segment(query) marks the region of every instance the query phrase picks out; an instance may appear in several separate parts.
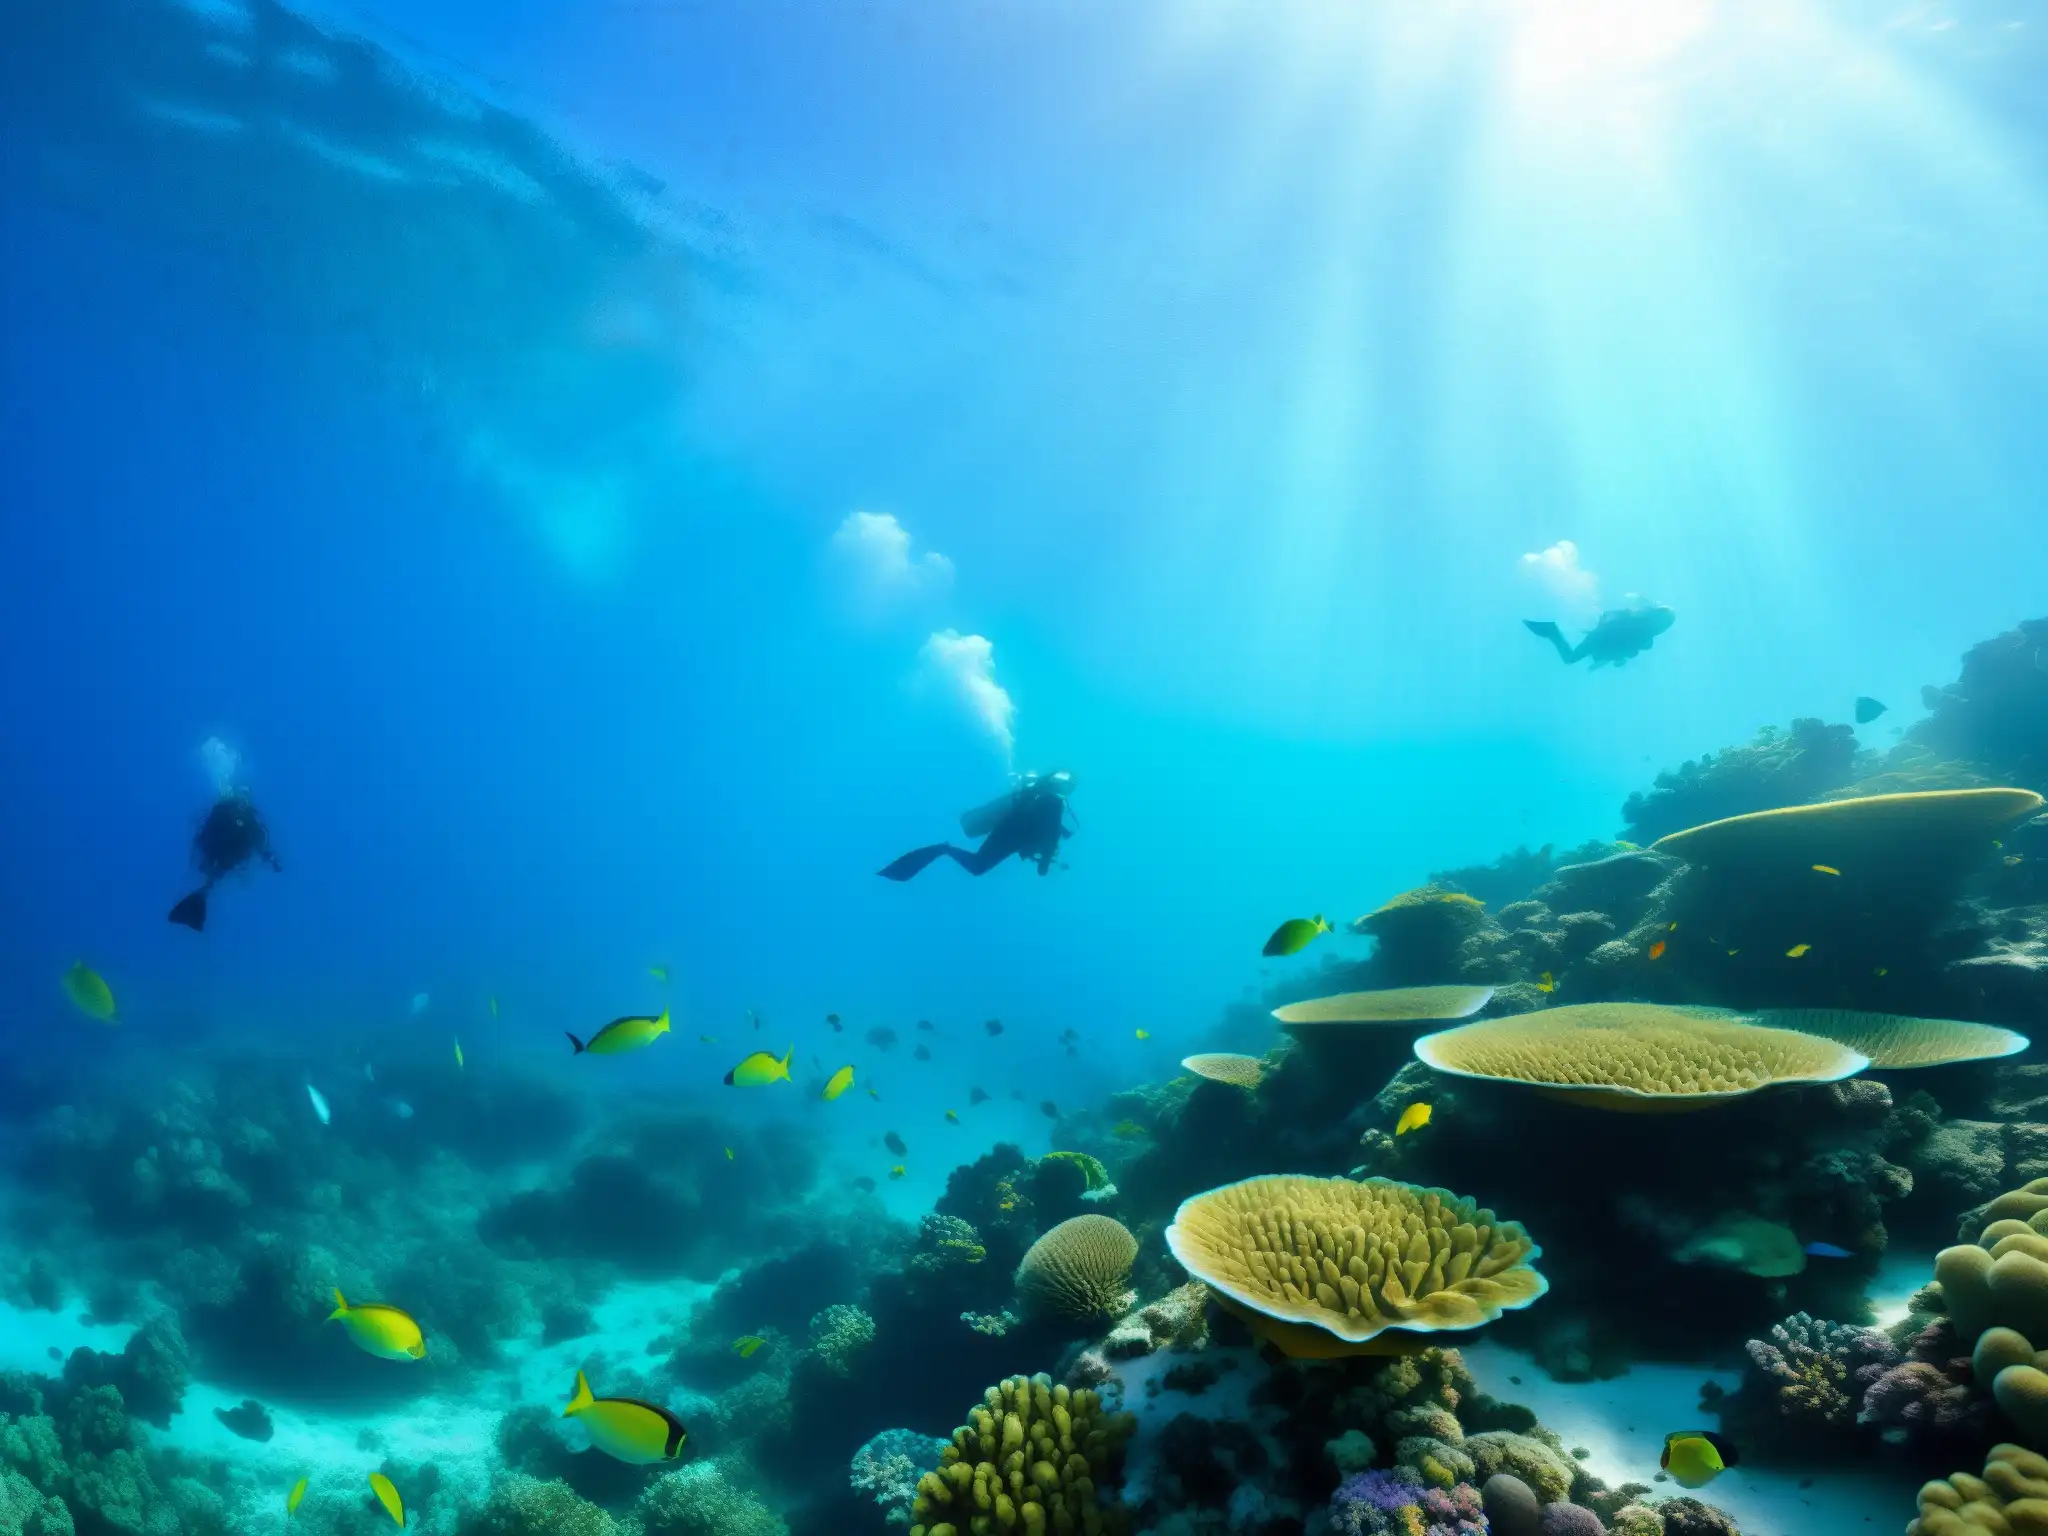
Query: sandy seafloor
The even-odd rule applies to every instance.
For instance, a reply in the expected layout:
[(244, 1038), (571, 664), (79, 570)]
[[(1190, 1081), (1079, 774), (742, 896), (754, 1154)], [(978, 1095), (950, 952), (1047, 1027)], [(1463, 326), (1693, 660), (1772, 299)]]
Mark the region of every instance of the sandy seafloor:
[[(276, 1432), (268, 1442), (250, 1442), (227, 1431), (213, 1411), (238, 1405), (243, 1395), (194, 1379), (163, 1443), (232, 1460), (243, 1474), (284, 1487), (303, 1474), (316, 1485), (357, 1485), (386, 1455), (436, 1460), (455, 1484), (484, 1480), (498, 1416), (519, 1403), (566, 1403), (578, 1363), (596, 1354), (624, 1361), (643, 1357), (650, 1339), (680, 1329), (693, 1305), (715, 1287), (668, 1284), (616, 1286), (597, 1309), (593, 1333), (557, 1344), (509, 1351), (506, 1368), (475, 1383), (460, 1399), (428, 1397), (393, 1411), (309, 1414), (269, 1403)], [(1528, 1406), (1608, 1484), (1651, 1482), (1651, 1501), (1683, 1491), (1656, 1480), (1663, 1437), (1673, 1429), (1715, 1426), (1698, 1408), (1700, 1386), (1710, 1379), (1732, 1391), (1738, 1373), (1705, 1365), (1643, 1364), (1610, 1381), (1554, 1382), (1527, 1353), (1482, 1339), (1461, 1348), (1484, 1391)], [(1815, 1536), (1900, 1529), (1912, 1517), (1919, 1478), (1875, 1461), (1868, 1472), (1740, 1465), (1698, 1493), (1736, 1518), (1745, 1536)], [(1148, 1433), (1180, 1413), (1258, 1423), (1246, 1397), (1260, 1369), (1248, 1351), (1218, 1349), (1209, 1358), (1239, 1357), (1239, 1366), (1197, 1397), (1146, 1387), (1188, 1357), (1170, 1352), (1118, 1363), (1125, 1407), (1140, 1415), (1126, 1477), (1125, 1498), (1141, 1501), (1152, 1475)], [(82, 1346), (117, 1353), (133, 1329), (88, 1323), (77, 1313), (28, 1312), (0, 1306), (0, 1368), (56, 1373), (62, 1362), (50, 1354)], [(1931, 1274), (1932, 1254), (1888, 1254), (1870, 1294), (1880, 1324), (1904, 1317), (1906, 1300)], [(564, 1425), (564, 1440), (581, 1445), (581, 1432)], [(1257, 1489), (1246, 1488), (1247, 1505), (1262, 1502)], [(694, 1405), (685, 1396), (674, 1405), (686, 1415)]]

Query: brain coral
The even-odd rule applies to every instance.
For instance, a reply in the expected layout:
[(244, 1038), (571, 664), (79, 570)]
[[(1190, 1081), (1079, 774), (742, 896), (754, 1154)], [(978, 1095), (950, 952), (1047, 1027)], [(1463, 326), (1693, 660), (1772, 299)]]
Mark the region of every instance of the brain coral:
[(1763, 1009), (1752, 1017), (1757, 1024), (1825, 1037), (1866, 1056), (1875, 1069), (1897, 1070), (1999, 1058), (2026, 1050), (2029, 1038), (2007, 1029), (1977, 1023), (1835, 1009)]
[(2044, 798), (2030, 790), (2005, 788), (1926, 791), (1868, 796), (1756, 812), (1713, 821), (1662, 837), (1653, 846), (1654, 851), (1675, 854), (1697, 865), (1750, 867), (1761, 871), (1798, 869), (1820, 860), (1851, 874), (1860, 860), (1889, 859), (1904, 848), (1989, 849), (1991, 840), (2005, 827), (2042, 809)]
[(1273, 1011), (1273, 1017), (1287, 1027), (1369, 1023), (1410, 1023), (1457, 1020), (1471, 1016), (1491, 1002), (1495, 989), (1490, 986), (1443, 985), (1394, 988), (1340, 994), (1286, 1005)]
[(1185, 1058), (1180, 1065), (1187, 1070), (1212, 1081), (1250, 1089), (1256, 1088), (1263, 1077), (1263, 1066), (1260, 1058), (1236, 1053), (1203, 1053)]
[(1502, 1312), (1526, 1306), (1546, 1292), (1546, 1281), (1532, 1265), (1541, 1252), (1521, 1227), (1448, 1192), (1389, 1181), (1278, 1175), (1252, 1178), (1183, 1201), (1165, 1237), (1176, 1259), (1257, 1332), (1296, 1358), (1399, 1352), (1419, 1346), (1414, 1334), (1481, 1326)]
[(1423, 1037), (1415, 1046), (1416, 1057), (1435, 1070), (1461, 1076), (1519, 1082), (1565, 1098), (1603, 1108), (1640, 1111), (1699, 1109), (1777, 1084), (1828, 1082), (1850, 1077), (1869, 1065), (1862, 1054), (1820, 1036), (1757, 1026), (1737, 1017), (1708, 1017), (1678, 1009), (1638, 1003), (1597, 1003), (1575, 1005), (1473, 1023)]
[(1981, 1478), (1965, 1472), (1923, 1485), (1918, 1497), (1919, 1515), (1907, 1528), (1907, 1536), (2036, 1536), (2048, 1531), (2048, 1459), (2013, 1444), (2000, 1444), (1990, 1451)]
[(1041, 1236), (1025, 1254), (1015, 1276), (1020, 1294), (1043, 1310), (1073, 1317), (1116, 1315), (1126, 1311), (1134, 1298), (1125, 1286), (1137, 1254), (1137, 1241), (1121, 1223), (1103, 1214), (1084, 1214), (1060, 1223)]
[(1124, 1510), (1101, 1492), (1134, 1421), (1127, 1415), (1105, 1415), (1097, 1393), (1054, 1385), (1041, 1376), (1011, 1378), (989, 1389), (941, 1455), (939, 1467), (919, 1480), (910, 1536), (996, 1536), (1081, 1532), (1093, 1536), (1125, 1529)]

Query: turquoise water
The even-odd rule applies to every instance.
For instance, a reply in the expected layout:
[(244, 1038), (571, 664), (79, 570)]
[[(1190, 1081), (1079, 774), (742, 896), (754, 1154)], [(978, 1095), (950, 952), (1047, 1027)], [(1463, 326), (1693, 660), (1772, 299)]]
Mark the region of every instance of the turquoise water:
[[(3, 790), (14, 811), (0, 967), (6, 1010), (0, 1532), (262, 1531), (285, 1517), (318, 1533), (375, 1529), (374, 1470), (424, 1531), (879, 1532), (889, 1512), (849, 1464), (883, 1430), (945, 1438), (1000, 1380), (1039, 1372), (1139, 1415), (1092, 1469), (1111, 1528), (1371, 1532), (1347, 1478), (1437, 1476), (1446, 1499), (1500, 1468), (1410, 1444), (1513, 1433), (1507, 1471), (1611, 1531), (1684, 1492), (1656, 1475), (1666, 1433), (1719, 1425), (1743, 1458), (1696, 1494), (1762, 1536), (1905, 1525), (1921, 1480), (1977, 1466), (2000, 1439), (2048, 1449), (2014, 1379), (1961, 1363), (1992, 1316), (1914, 1294), (1993, 1198), (2048, 1173), (2048, 1117), (2028, 1036), (2048, 1028), (2048, 835), (2026, 802), (1919, 831), (1881, 815), (1738, 858), (1637, 848), (1717, 817), (1895, 791), (2048, 790), (2039, 400), (2048, 367), (2041, 19), (2019, 5), (1478, 0), (1417, 11), (1327, 5), (607, 6), (77, 0), (0, 17)], [(1525, 1227), (1549, 1289), (1453, 1335), (1478, 1383), (1442, 1366), (1402, 1409), (1381, 1361), (1290, 1362), (1195, 1296), (1165, 1236), (1183, 1199), (1278, 1173), (1452, 1190)], [(1903, 1068), (1860, 1035), (1800, 1079), (1686, 1116), (1623, 1116), (1412, 1063), (1456, 1013), (1297, 1042), (1268, 1010), (1330, 993), (1449, 983), (1484, 989), (1482, 1020), (1585, 1004), (1852, 1010), (1998, 1026), (2022, 1048)], [(1072, 775), (1047, 865), (876, 873), (1055, 770)], [(1137, 1244), (1128, 1279), (1084, 1316), (1034, 1306), (1012, 1277), (1030, 1244), (1072, 1216), (1113, 1217)], [(686, 1425), (680, 1466), (629, 1467), (560, 1416), (577, 1371)], [(334, 1288), (416, 1318), (425, 1359), (377, 1359), (328, 1318)], [(258, 808), (276, 870), (251, 846), (194, 867), (201, 819), (230, 793)], [(1898, 1337), (1815, 1343), (1774, 1378), (1770, 1329), (1796, 1314)], [(1109, 1347), (1125, 1289), (1189, 1324)], [(1187, 1076), (1198, 1052), (1264, 1057), (1254, 1090)], [(667, 1016), (642, 1050), (578, 1053), (610, 1019)], [(1260, 953), (1278, 923), (1330, 920), (1297, 954)], [(938, 1451), (904, 1438), (895, 1513)], [(80, 963), (106, 983), (114, 1016), (64, 983)], [(205, 885), (203, 932), (164, 918)]]

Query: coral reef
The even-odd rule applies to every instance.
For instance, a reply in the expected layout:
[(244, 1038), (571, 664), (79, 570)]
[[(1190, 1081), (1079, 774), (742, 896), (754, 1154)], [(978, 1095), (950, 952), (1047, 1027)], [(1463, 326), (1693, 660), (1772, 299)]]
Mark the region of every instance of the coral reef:
[(1843, 1454), (1853, 1447), (1865, 1394), (1903, 1359), (1898, 1345), (1881, 1330), (1816, 1320), (1804, 1313), (1796, 1313), (1772, 1327), (1766, 1337), (1748, 1341), (1742, 1385), (1731, 1395), (1704, 1394), (1725, 1428), (1741, 1445), (1755, 1447), (1758, 1459), (1777, 1457), (1794, 1459)]
[(1917, 1518), (1907, 1527), (1907, 1536), (1986, 1536), (1990, 1533), (2021, 1536), (2048, 1528), (2048, 1458), (2012, 1444), (2001, 1444), (1991, 1449), (1980, 1476), (1958, 1472), (1947, 1479), (1930, 1482), (1919, 1491)]
[(1484, 904), (1466, 892), (1444, 885), (1427, 885), (1399, 894), (1353, 923), (1353, 932), (1371, 936), (1378, 942), (1368, 970), (1374, 986), (1392, 988), (1435, 985), (1450, 981), (1483, 983), (1505, 979), (1480, 941), (1489, 929), (1499, 931), (1486, 915)]
[(850, 1486), (857, 1492), (866, 1494), (882, 1509), (887, 1524), (909, 1526), (919, 1479), (925, 1469), (938, 1464), (948, 1442), (910, 1430), (889, 1428), (875, 1435), (854, 1454), (849, 1471)]
[(560, 1481), (545, 1481), (516, 1473), (496, 1483), (487, 1501), (464, 1522), (460, 1536), (613, 1536), (617, 1526), (606, 1510), (584, 1499)]
[(1127, 1228), (1109, 1216), (1090, 1214), (1070, 1218), (1042, 1235), (1020, 1262), (1016, 1277), (1019, 1293), (1028, 1303), (1048, 1313), (1077, 1318), (1121, 1314), (1135, 1299), (1127, 1286), (1138, 1245)]
[(1960, 677), (1954, 684), (1923, 689), (1923, 701), (1931, 714), (1908, 731), (1907, 742), (1928, 748), (1940, 756), (1989, 766), (2010, 782), (2048, 793), (2048, 670), (2041, 658), (2048, 650), (2048, 619), (2035, 619), (1974, 646), (1963, 657)]
[(753, 1494), (735, 1482), (726, 1464), (719, 1461), (698, 1461), (668, 1472), (651, 1483), (633, 1506), (633, 1516), (644, 1536), (786, 1536), (787, 1528), (782, 1520)]
[(1657, 774), (1652, 790), (1630, 795), (1621, 812), (1630, 840), (1646, 845), (1679, 830), (1753, 812), (1808, 802), (1849, 784), (1854, 775), (1856, 744), (1853, 729), (1846, 725), (1829, 725), (1815, 718), (1795, 719), (1787, 733), (1768, 726), (1760, 730), (1753, 741)]
[(964, 1527), (981, 1536), (1012, 1532), (1118, 1532), (1125, 1526), (1122, 1507), (1103, 1493), (1115, 1479), (1123, 1441), (1133, 1425), (1129, 1417), (1105, 1414), (1097, 1393), (1055, 1385), (1044, 1376), (1011, 1378), (986, 1391), (983, 1404), (970, 1411), (968, 1424), (957, 1428), (936, 1469), (919, 1479), (910, 1536), (951, 1536)]
[(845, 1304), (835, 1304), (826, 1308), (811, 1319), (809, 1330), (811, 1352), (821, 1365), (835, 1375), (843, 1378), (852, 1376), (856, 1365), (875, 1340), (875, 1323), (870, 1315), (858, 1307)]

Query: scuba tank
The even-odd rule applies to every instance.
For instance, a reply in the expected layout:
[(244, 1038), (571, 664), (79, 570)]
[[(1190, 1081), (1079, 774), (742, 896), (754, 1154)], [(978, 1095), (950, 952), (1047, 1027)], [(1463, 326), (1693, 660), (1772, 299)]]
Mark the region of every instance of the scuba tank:
[(960, 814), (960, 823), (964, 835), (974, 838), (985, 837), (1026, 796), (1037, 790), (1046, 790), (1057, 795), (1063, 800), (1069, 796), (1073, 787), (1073, 775), (1063, 770), (1048, 774), (1027, 773), (1019, 776), (1014, 787), (1003, 795)]

